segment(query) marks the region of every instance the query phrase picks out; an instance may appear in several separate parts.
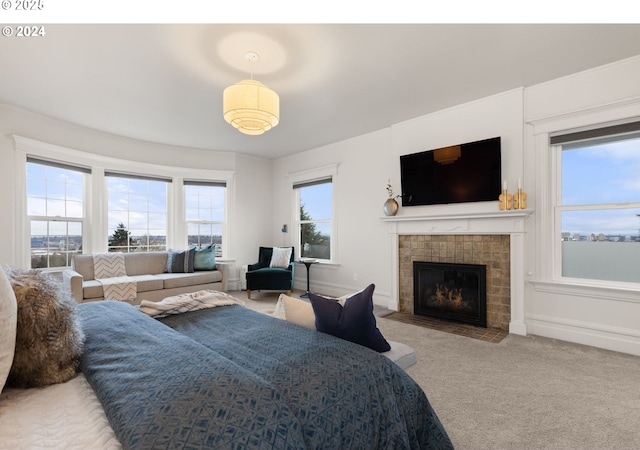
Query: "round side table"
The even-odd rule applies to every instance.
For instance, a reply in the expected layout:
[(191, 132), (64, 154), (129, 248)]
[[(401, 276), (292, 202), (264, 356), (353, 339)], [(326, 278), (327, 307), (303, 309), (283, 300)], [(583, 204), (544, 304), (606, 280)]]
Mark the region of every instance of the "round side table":
[(309, 275), (311, 265), (317, 263), (318, 263), (318, 261), (314, 259), (302, 259), (295, 262), (299, 263), (303, 263), (306, 267), (307, 273), (307, 286), (306, 293), (305, 293), (299, 296), (302, 298), (307, 298), (309, 297), (310, 285), (310, 273)]

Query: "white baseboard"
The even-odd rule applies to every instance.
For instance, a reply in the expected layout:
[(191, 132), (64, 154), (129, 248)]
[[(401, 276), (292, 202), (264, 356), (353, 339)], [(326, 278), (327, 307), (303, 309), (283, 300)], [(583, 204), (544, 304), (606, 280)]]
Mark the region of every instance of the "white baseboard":
[(527, 315), (526, 320), (527, 330), (529, 334), (566, 341), (624, 353), (640, 356), (640, 331), (626, 328), (607, 326), (573, 320), (537, 315)]
[(526, 336), (528, 332), (527, 325), (521, 322), (517, 322), (512, 320), (509, 324), (509, 333), (514, 334), (523, 335), (521, 336)]
[(240, 279), (228, 279), (227, 282), (227, 289), (230, 291), (237, 291), (244, 290)]

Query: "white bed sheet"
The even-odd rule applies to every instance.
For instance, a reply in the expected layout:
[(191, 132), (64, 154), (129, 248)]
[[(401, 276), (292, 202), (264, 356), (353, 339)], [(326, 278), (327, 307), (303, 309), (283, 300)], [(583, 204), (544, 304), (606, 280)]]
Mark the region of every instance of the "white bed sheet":
[(43, 388), (21, 389), (5, 389), (0, 395), (0, 449), (76, 449), (80, 450), (95, 449), (116, 450), (122, 448), (109, 423), (102, 407), (93, 390), (82, 373), (68, 382)]

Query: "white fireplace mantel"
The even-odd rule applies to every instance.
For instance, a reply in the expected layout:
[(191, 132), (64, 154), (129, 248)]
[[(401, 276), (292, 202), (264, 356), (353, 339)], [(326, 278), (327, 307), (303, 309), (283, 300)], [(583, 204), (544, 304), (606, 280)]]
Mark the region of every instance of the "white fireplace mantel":
[(445, 214), (412, 216), (389, 216), (381, 219), (389, 224), (389, 233), (391, 237), (392, 272), (392, 293), (388, 308), (394, 310), (399, 310), (399, 242), (398, 236), (407, 235), (498, 234), (510, 236), (510, 265), (511, 317), (508, 332), (521, 335), (527, 335), (527, 329), (524, 319), (524, 246), (525, 220), (533, 211), (529, 210), (510, 210), (508, 211), (474, 212), (466, 214)]

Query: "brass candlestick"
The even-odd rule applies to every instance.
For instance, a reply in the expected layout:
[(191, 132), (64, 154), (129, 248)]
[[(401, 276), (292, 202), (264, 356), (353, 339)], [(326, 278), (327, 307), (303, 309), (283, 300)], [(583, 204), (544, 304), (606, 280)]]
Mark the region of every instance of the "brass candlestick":
[(514, 207), (514, 209), (526, 209), (527, 204), (526, 202), (527, 194), (520, 188), (519, 188), (513, 197)]
[(501, 195), (500, 193), (499, 200), (500, 201), (499, 206), (500, 210), (509, 210), (512, 208), (513, 200), (513, 196), (505, 189), (504, 188)]

